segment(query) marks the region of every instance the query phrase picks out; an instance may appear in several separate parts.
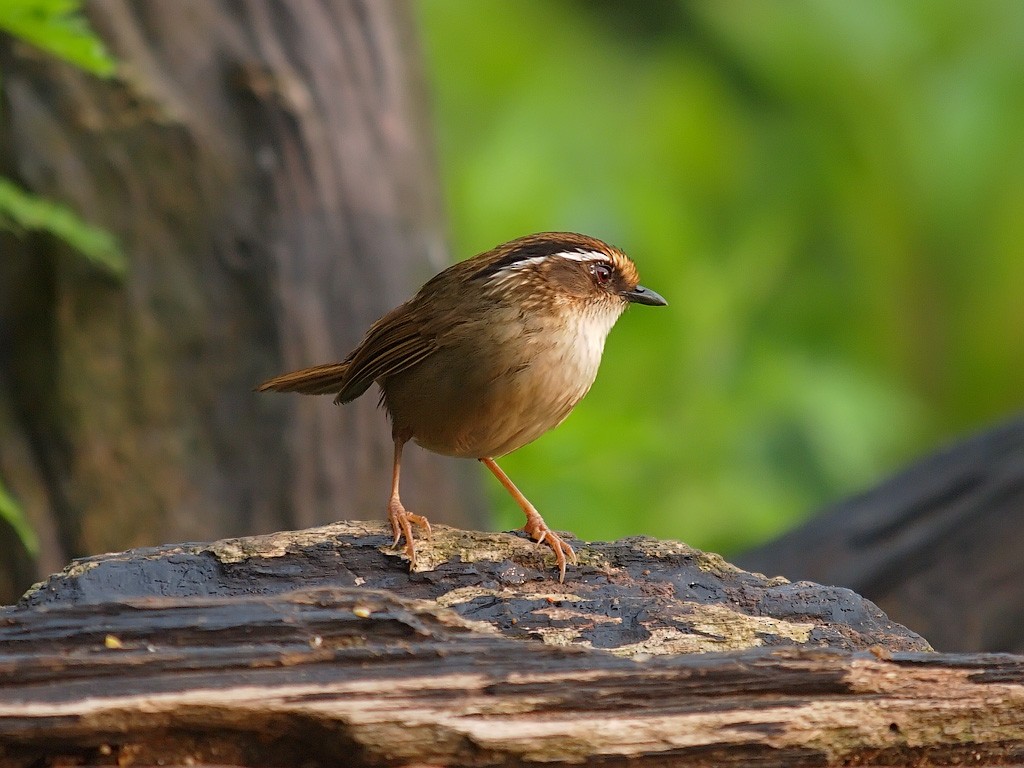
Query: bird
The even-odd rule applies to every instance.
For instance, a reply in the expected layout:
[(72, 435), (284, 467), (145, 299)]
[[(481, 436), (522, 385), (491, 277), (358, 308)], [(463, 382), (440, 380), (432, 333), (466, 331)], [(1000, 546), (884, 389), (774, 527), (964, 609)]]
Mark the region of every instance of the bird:
[(352, 402), (376, 383), (380, 390), (380, 402), (390, 418), (394, 446), (391, 489), (387, 510), (396, 548), (403, 537), (410, 568), (415, 568), (416, 554), (412, 525), (430, 534), (429, 520), (404, 508), (398, 488), (403, 450), (409, 440), (429, 451), (446, 456), (480, 460), (512, 496), (526, 516), (525, 534), (554, 551), (560, 582), (564, 582), (567, 562), (578, 563), (574, 548), (547, 526), (542, 516), (495, 462), (561, 424), (594, 383), (609, 331), (629, 304), (665, 306), (665, 298), (640, 284), (636, 265), (623, 251), (596, 238), (573, 232), (543, 232), (519, 237), (446, 268), (425, 283), (414, 296), (373, 323), (357, 346), (342, 360), (278, 375), (257, 386), (258, 391), (293, 392), (311, 395), (333, 394), (336, 405)]

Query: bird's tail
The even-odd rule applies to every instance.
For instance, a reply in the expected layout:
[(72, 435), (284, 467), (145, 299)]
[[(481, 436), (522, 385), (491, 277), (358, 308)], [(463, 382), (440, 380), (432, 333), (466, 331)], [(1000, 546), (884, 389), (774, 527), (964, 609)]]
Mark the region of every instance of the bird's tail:
[(337, 393), (345, 386), (349, 366), (347, 362), (325, 364), (280, 375), (264, 382), (257, 387), (257, 391), (296, 392), (312, 395), (329, 394)]

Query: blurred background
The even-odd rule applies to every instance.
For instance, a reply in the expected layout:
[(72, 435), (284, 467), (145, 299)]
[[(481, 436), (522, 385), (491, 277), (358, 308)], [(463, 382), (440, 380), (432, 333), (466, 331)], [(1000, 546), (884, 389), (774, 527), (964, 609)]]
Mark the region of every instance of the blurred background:
[[(72, 557), (170, 541), (201, 540), (383, 515), (392, 455), (388, 428), (370, 396), (342, 409), (321, 398), (255, 396), (251, 387), (275, 373), (343, 357), (370, 324), (445, 265), (531, 231), (576, 229), (620, 245), (638, 262), (643, 282), (669, 299), (668, 309), (633, 309), (613, 329), (595, 388), (563, 426), (503, 460), (504, 467), (555, 528), (591, 541), (638, 534), (672, 538), (732, 556), (963, 436), (1013, 419), (1024, 403), (1024, 6), (1012, 0), (715, 2), (578, 0), (450, 1), (114, 0), (74, 0), (13, 0), (0, 7), (0, 600), (9, 600)], [(873, 509), (874, 545), (891, 573), (905, 574), (908, 556), (888, 534), (932, 515), (935, 535), (976, 564), (992, 559), (990, 544), (962, 545), (983, 510), (999, 516), (985, 541), (1013, 545), (1023, 504), (1005, 488), (1024, 488), (1023, 442), (988, 440), (1015, 467), (985, 486), (983, 453), (958, 467), (974, 473), (956, 488), (984, 488), (993, 505), (943, 488), (880, 495), (905, 509)], [(522, 515), (481, 467), (412, 451), (403, 467), (403, 500), (435, 520), (476, 527), (518, 528)], [(956, 574), (928, 536), (918, 536), (919, 574)], [(881, 602), (877, 573), (814, 576), (853, 587)], [(1009, 595), (992, 591), (991, 613), (1006, 620)], [(922, 475), (931, 484), (956, 475), (945, 465)], [(962, 502), (962, 517), (946, 518), (941, 500)], [(857, 563), (876, 563), (852, 545), (846, 552)], [(1011, 648), (1001, 636), (973, 647)], [(917, 588), (925, 605), (938, 587)], [(1008, 433), (1024, 440), (1024, 421)], [(1024, 583), (1002, 572), (999, 584)]]
[[(639, 534), (678, 538), (699, 547), (733, 554), (792, 525), (820, 505), (871, 485), (915, 457), (1018, 411), (1024, 400), (1024, 5), (1016, 2), (792, 2), (780, 3), (539, 1), (460, 3), (420, 0), (416, 7), (425, 50), (453, 250), (460, 259), (524, 232), (566, 228), (597, 235), (626, 249), (639, 265), (643, 281), (670, 300), (667, 310), (628, 312), (609, 337), (601, 373), (589, 396), (560, 428), (505, 459), (503, 465), (554, 526), (592, 540)], [(492, 487), (502, 527), (518, 526), (519, 512)]]

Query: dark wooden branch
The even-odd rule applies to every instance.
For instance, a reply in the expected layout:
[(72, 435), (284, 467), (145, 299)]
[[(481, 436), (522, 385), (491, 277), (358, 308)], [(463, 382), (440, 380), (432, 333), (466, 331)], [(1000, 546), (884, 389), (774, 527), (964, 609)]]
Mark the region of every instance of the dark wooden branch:
[(927, 457), (863, 494), (838, 502), (793, 531), (737, 559), (745, 567), (802, 579), (846, 586), (876, 602), (891, 617), (925, 635), (940, 651), (1024, 651), (1024, 527), (1020, 524), (1024, 502), (1024, 418), (1018, 417)]
[(199, 544), (149, 548), (82, 559), (29, 592), (13, 611), (90, 603), (109, 604), (132, 599), (270, 596), (312, 587), (376, 589), (406, 599), (429, 600), (468, 619), (486, 621), (510, 637), (539, 640), (556, 645), (580, 644), (627, 654), (733, 650), (747, 647), (803, 644), (858, 650), (881, 644), (893, 650), (929, 650), (925, 640), (888, 620), (875, 606), (848, 590), (770, 578), (741, 571), (719, 557), (678, 543), (640, 537), (582, 546), (579, 567), (570, 569), (565, 585), (556, 583), (549, 550), (515, 534), (470, 532), (437, 525), (431, 540), (419, 540), (417, 571), (409, 574), (405, 557), (391, 549), (390, 529), (378, 523), (346, 522), (320, 528)]
[(385, 765), (666, 764), (694, 765), (999, 764), (1024, 758), (1024, 660), (1014, 656), (943, 656), (850, 591), (753, 575), (682, 544), (640, 539), (577, 546), (581, 562), (563, 585), (553, 579), (547, 551), (515, 535), (471, 533), (439, 526), (432, 541), (420, 544), (420, 569), (411, 575), (380, 524), (347, 523), (306, 531), (201, 544), (153, 548), (80, 560), (28, 593), (18, 605), (0, 610), (0, 765), (77, 764)]

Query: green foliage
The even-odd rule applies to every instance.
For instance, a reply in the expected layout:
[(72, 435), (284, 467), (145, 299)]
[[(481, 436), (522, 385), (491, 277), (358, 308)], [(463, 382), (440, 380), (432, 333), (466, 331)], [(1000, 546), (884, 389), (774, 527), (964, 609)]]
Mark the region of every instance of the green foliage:
[[(93, 74), (107, 76), (114, 72), (115, 63), (81, 15), (81, 0), (8, 0), (0, 5), (0, 29)], [(113, 236), (101, 229), (87, 224), (67, 207), (41, 198), (21, 189), (11, 181), (0, 177), (0, 228), (11, 230), (45, 231), (66, 242), (95, 265), (118, 277), (123, 276), (126, 268), (125, 258)]]
[(38, 552), (38, 538), (24, 514), (23, 510), (13, 497), (7, 492), (2, 482), (0, 482), (0, 520), (6, 521), (13, 529), (30, 555), (35, 556)]
[(89, 27), (81, 13), (81, 0), (5, 0), (0, 5), (0, 28), (33, 45), (84, 70), (100, 76), (108, 76), (114, 73), (116, 63)]
[[(8, 0), (0, 5), (0, 29), (91, 73), (106, 76), (114, 73), (115, 63), (82, 16), (80, 0)], [(122, 277), (126, 269), (125, 258), (113, 236), (104, 230), (87, 224), (67, 207), (41, 198), (23, 190), (11, 181), (0, 177), (0, 228), (17, 232), (22, 230), (47, 232), (69, 244), (93, 264), (117, 277)]]
[(15, 230), (46, 231), (73, 247), (91, 263), (118, 278), (123, 277), (127, 267), (125, 258), (115, 238), (108, 231), (87, 224), (67, 207), (35, 196), (22, 190), (8, 180), (0, 177), (0, 228)]
[[(783, 3), (586, 3), (540, 0), (465, 5), (425, 0), (419, 6), (433, 82), (442, 163), (457, 255), (464, 257), (531, 230), (576, 229), (605, 238), (631, 252), (646, 283), (670, 300), (668, 309), (632, 308), (610, 335), (601, 374), (591, 393), (565, 425), (502, 462), (552, 524), (591, 539), (641, 533), (682, 538), (695, 545), (728, 551), (765, 539), (821, 504), (871, 483), (943, 441), (1021, 408), (1024, 389), (1024, 215), (1024, 100), (1018, 98), (1024, 66), (1024, 4), (821, 0)], [(496, 492), (505, 525), (522, 524), (512, 506)]]
[[(80, 0), (8, 0), (0, 5), (0, 29), (84, 70), (100, 76), (109, 76), (114, 72), (116, 64), (82, 16)], [(25, 191), (9, 180), (0, 177), (0, 228), (17, 232), (22, 230), (47, 232), (69, 244), (93, 264), (118, 277), (123, 276), (126, 268), (125, 258), (113, 236), (104, 230), (87, 224), (67, 207), (44, 199)]]
[[(115, 70), (115, 63), (82, 17), (80, 0), (6, 0), (0, 3), (0, 29), (82, 69), (100, 76), (109, 76)], [(12, 231), (43, 231), (55, 236), (74, 248), (91, 263), (118, 278), (126, 272), (126, 260), (113, 236), (104, 230), (87, 224), (67, 207), (28, 193), (7, 179), (0, 177), (0, 228)], [(12, 527), (28, 551), (34, 555), (38, 552), (38, 540), (22, 508), (0, 481), (0, 518)]]

